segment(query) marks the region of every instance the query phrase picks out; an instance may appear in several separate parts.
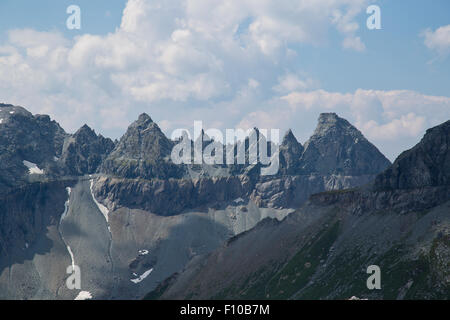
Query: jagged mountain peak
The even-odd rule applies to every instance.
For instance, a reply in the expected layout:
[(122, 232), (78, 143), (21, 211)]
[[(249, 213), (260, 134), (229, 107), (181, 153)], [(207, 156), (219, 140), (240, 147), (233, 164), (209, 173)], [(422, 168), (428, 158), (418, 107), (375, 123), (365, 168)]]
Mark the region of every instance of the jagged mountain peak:
[(114, 149), (105, 160), (102, 166), (101, 171), (108, 174), (116, 175), (128, 178), (135, 178), (140, 177), (145, 179), (158, 178), (180, 177), (182, 169), (170, 162), (170, 156), (174, 143), (166, 137), (159, 127), (147, 114), (142, 113), (136, 121), (132, 123), (116, 145)]
[[(22, 107), (9, 104), (1, 104), (0, 111), (0, 118), (4, 119), (4, 121), (9, 119), (10, 118), (16, 118), (19, 114), (19, 118), (21, 116), (28, 118), (29, 119), (35, 118), (33, 119), (38, 119), (40, 115), (37, 115), (33, 116), (33, 114), (24, 108)], [(48, 119), (50, 119), (49, 116)]]
[(85, 124), (77, 130), (74, 135), (75, 136), (83, 135), (92, 136), (96, 136), (95, 131), (92, 129), (86, 124)]
[(431, 186), (435, 186), (450, 185), (450, 119), (440, 125), (427, 130), (421, 141), (411, 149), (402, 153), (387, 170), (377, 176), (374, 185), (375, 189), (410, 189)]
[(81, 127), (80, 127), (79, 131), (82, 130), (86, 130), (93, 131), (93, 129), (92, 129), (86, 124), (85, 124)]
[(319, 122), (335, 122), (340, 120), (341, 119), (336, 113), (332, 112), (328, 113), (320, 113), (319, 118)]
[(315, 130), (313, 135), (310, 140), (313, 139), (322, 137), (327, 135), (331, 135), (337, 137), (345, 135), (349, 135), (353, 136), (357, 138), (365, 139), (361, 132), (352, 125), (345, 119), (340, 117), (335, 113), (321, 113), (318, 119), (318, 123)]
[(361, 132), (346, 120), (333, 113), (322, 113), (319, 117), (317, 126), (314, 133), (306, 143), (305, 143), (301, 166), (303, 172), (310, 173), (314, 172), (324, 174), (356, 175), (371, 174), (376, 174), (387, 168), (390, 164), (389, 160), (371, 143), (365, 138)]
[(285, 134), (282, 140), (281, 146), (286, 146), (295, 145), (299, 143), (295, 136), (294, 135), (291, 129), (288, 129), (288, 130)]
[(60, 157), (63, 141), (67, 135), (57, 122), (44, 115), (34, 115), (22, 107), (9, 104), (1, 104), (0, 113), (0, 189), (16, 187), (37, 177), (32, 176), (33, 171), (26, 167), (25, 163), (31, 164), (39, 168), (38, 172), (42, 172), (46, 174), (53, 174), (55, 170), (54, 163), (55, 157)]
[(140, 134), (145, 131), (145, 132), (149, 131), (154, 132), (154, 134), (160, 135), (163, 134), (159, 127), (151, 118), (148, 114), (144, 113), (142, 113), (137, 119), (128, 126), (126, 133), (122, 136), (121, 140), (126, 137), (132, 135)]
[(124, 156), (132, 158), (137, 160), (147, 158), (149, 152), (152, 151), (164, 156), (170, 154), (170, 148), (172, 147), (172, 143), (164, 134), (156, 123), (145, 113), (144, 113), (139, 116), (139, 118), (129, 126), (125, 134), (121, 138), (113, 153), (118, 153)]
[(141, 113), (143, 114), (140, 114), (137, 120), (138, 123), (146, 123), (153, 122), (153, 121), (150, 116), (146, 113)]
[(148, 129), (155, 129), (160, 131), (158, 125), (154, 122), (153, 121), (149, 115), (145, 113), (143, 113), (139, 115), (138, 119), (131, 123), (128, 128), (127, 133), (131, 131), (138, 131), (136, 132), (142, 131)]
[(280, 146), (280, 154), (279, 152), (280, 160), (280, 173), (284, 175), (294, 175), (300, 173), (300, 159), (302, 154), (304, 150), (303, 146), (298, 141), (294, 135), (291, 129), (289, 129), (284, 136), (282, 142)]
[(90, 128), (86, 123), (72, 135), (65, 139), (60, 163), (63, 165), (63, 169), (66, 174), (75, 175), (94, 174), (103, 160), (114, 149), (114, 143), (110, 138), (105, 138), (101, 135), (97, 135), (94, 130)]

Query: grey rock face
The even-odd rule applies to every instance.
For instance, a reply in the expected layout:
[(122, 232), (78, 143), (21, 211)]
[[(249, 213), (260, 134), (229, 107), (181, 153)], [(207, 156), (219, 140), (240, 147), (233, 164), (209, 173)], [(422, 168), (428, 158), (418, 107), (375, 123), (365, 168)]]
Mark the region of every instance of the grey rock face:
[(54, 174), (57, 170), (55, 159), (61, 156), (61, 152), (64, 139), (68, 136), (65, 132), (56, 122), (51, 120), (49, 116), (43, 115), (33, 115), (24, 108), (10, 105), (0, 104), (0, 190), (4, 189), (12, 188), (30, 181), (29, 169), (23, 163), (24, 160), (35, 164), (48, 175)]
[(374, 185), (375, 189), (408, 189), (429, 186), (435, 186), (450, 185), (450, 120), (440, 125), (430, 129), (426, 133), (421, 142), (411, 149), (402, 153), (395, 161), (393, 165), (377, 177)]
[(302, 145), (297, 140), (290, 129), (285, 135), (279, 148), (279, 160), (280, 166), (279, 173), (283, 175), (296, 175), (300, 173), (300, 159), (303, 153), (304, 149)]
[(55, 182), (29, 184), (5, 194), (0, 194), (0, 299), (69, 299), (70, 295), (65, 288), (66, 270), (71, 263), (69, 254), (58, 232), (58, 226), (67, 196), (66, 186), (71, 185), (75, 181), (57, 181)]
[(126, 178), (135, 178), (150, 179), (155, 178), (164, 179), (181, 177), (184, 173), (184, 167), (175, 165), (171, 161), (170, 156), (173, 146), (173, 142), (164, 135), (156, 123), (146, 114), (142, 114), (137, 121), (132, 124), (111, 153), (105, 160), (101, 167), (101, 172)]
[(373, 180), (373, 175), (350, 176), (332, 175), (324, 175), (313, 174), (309, 175), (302, 175), (277, 177), (269, 180), (256, 183), (250, 196), (251, 200), (261, 207), (278, 208), (296, 208), (302, 205), (313, 194), (326, 191), (346, 189), (364, 185)]
[(96, 197), (110, 209), (114, 210), (123, 207), (147, 210), (158, 215), (168, 216), (179, 214), (186, 210), (204, 208), (209, 206), (217, 208), (229, 201), (239, 198), (252, 201), (261, 208), (296, 208), (305, 202), (311, 194), (329, 190), (336, 190), (355, 187), (369, 183), (373, 179), (373, 175), (355, 176), (339, 176), (305, 175), (276, 177), (263, 181), (257, 181), (246, 175), (238, 176), (208, 177), (193, 179), (172, 179), (166, 180), (152, 179), (151, 181), (135, 179), (127, 179), (100, 177), (94, 185), (93, 191)]
[(114, 144), (112, 140), (96, 134), (93, 130), (86, 125), (84, 125), (73, 135), (65, 139), (65, 141), (60, 162), (64, 168), (67, 174), (76, 176), (95, 173), (97, 169), (110, 152), (114, 149)]
[(387, 168), (390, 164), (389, 160), (381, 154), (381, 152), (362, 135), (362, 133), (353, 126), (346, 120), (339, 117), (333, 113), (324, 113), (320, 115), (318, 125), (313, 135), (305, 144), (305, 150), (302, 157), (301, 164), (302, 170), (306, 173), (313, 172), (323, 174), (340, 174), (350, 176), (369, 174), (377, 174)]
[(39, 234), (44, 231), (48, 225), (57, 223), (58, 215), (64, 211), (64, 204), (67, 194), (65, 188), (66, 182), (55, 182), (53, 183), (33, 183), (23, 188), (14, 190), (14, 191), (0, 197), (0, 252), (3, 257), (10, 256), (13, 251), (19, 248), (25, 248), (26, 243), (31, 244), (35, 242)]
[(94, 186), (93, 190), (95, 197), (107, 205), (112, 210), (122, 207), (143, 209), (159, 215), (166, 216), (178, 214), (186, 210), (210, 206), (215, 207), (220, 206), (220, 204), (240, 197), (247, 198), (253, 186), (247, 176), (233, 176), (231, 177), (218, 177), (194, 179), (176, 179), (162, 180), (154, 179), (150, 181), (140, 180), (129, 180), (103, 177), (97, 180)]

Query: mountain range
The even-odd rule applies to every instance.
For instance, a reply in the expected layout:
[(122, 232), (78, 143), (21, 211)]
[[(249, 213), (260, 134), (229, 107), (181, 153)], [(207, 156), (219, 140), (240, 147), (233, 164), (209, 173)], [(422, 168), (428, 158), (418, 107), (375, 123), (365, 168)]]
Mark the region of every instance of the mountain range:
[[(103, 137), (84, 124), (74, 135), (67, 133), (47, 115), (34, 115), (21, 107), (0, 103), (0, 299), (72, 299), (89, 296), (95, 299), (190, 298), (275, 299), (337, 299), (355, 296), (366, 298), (449, 298), (450, 150), (450, 121), (429, 130), (415, 147), (401, 154), (393, 164), (349, 122), (333, 113), (322, 113), (312, 137), (302, 145), (289, 129), (279, 147), (279, 169), (276, 175), (262, 176), (259, 165), (174, 164), (169, 156), (176, 142), (167, 138), (150, 116), (142, 113), (118, 141)], [(379, 265), (383, 274), (381, 290), (369, 291), (366, 286), (366, 267), (374, 264)], [(81, 289), (71, 290), (66, 286), (67, 269), (71, 265), (79, 265), (81, 274)], [(203, 147), (212, 141), (205, 137)]]
[[(378, 175), (374, 181), (364, 186), (349, 190), (329, 191), (312, 195), (306, 203), (281, 221), (266, 218), (250, 230), (232, 238), (214, 252), (194, 259), (179, 273), (173, 275), (148, 294), (147, 299), (346, 299), (350, 298), (379, 299), (448, 299), (450, 294), (450, 184), (448, 179), (450, 158), (450, 120), (441, 125), (428, 130), (421, 142), (399, 156), (393, 165)], [(373, 265), (379, 266), (382, 274), (380, 290), (369, 290), (366, 284), (367, 277), (366, 268)]]

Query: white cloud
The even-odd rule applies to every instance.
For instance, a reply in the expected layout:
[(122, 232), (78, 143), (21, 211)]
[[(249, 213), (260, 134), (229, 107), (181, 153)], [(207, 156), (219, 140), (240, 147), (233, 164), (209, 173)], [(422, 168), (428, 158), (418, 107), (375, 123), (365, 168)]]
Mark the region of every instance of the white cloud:
[(421, 35), (424, 37), (424, 43), (429, 49), (434, 51), (438, 53), (442, 57), (447, 56), (450, 52), (450, 25), (446, 25), (438, 28), (434, 32), (430, 29), (425, 30)]
[(416, 115), (415, 113), (411, 112), (406, 115), (402, 115), (397, 119), (392, 119), (391, 121), (384, 124), (380, 124), (373, 120), (368, 121), (360, 124), (361, 125), (361, 129), (367, 136), (377, 140), (393, 140), (393, 138), (398, 139), (402, 137), (418, 137), (424, 130), (426, 121), (425, 117)]
[(365, 46), (363, 42), (361, 41), (360, 37), (348, 37), (344, 39), (342, 44), (344, 48), (349, 49), (350, 49), (361, 52), (365, 50)]
[(288, 73), (278, 78), (278, 84), (272, 88), (277, 92), (282, 94), (287, 93), (294, 91), (302, 91), (313, 88), (318, 86), (317, 81), (310, 78), (307, 78), (303, 80), (296, 75), (291, 73)]
[(21, 48), (31, 48), (40, 46), (44, 44), (49, 47), (54, 48), (60, 45), (67, 45), (68, 41), (59, 33), (55, 32), (39, 32), (32, 29), (16, 29), (8, 31), (8, 39), (11, 44)]
[(145, 25), (148, 18), (148, 11), (150, 5), (149, 2), (138, 0), (129, 1), (124, 9), (123, 16), (121, 24), (121, 29), (126, 32), (137, 32), (139, 28), (143, 25)]

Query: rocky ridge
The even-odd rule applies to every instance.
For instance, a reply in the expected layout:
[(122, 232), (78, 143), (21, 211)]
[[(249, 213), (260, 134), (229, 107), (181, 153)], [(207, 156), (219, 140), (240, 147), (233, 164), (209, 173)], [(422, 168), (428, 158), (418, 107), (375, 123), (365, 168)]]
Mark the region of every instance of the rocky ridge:
[[(172, 215), (180, 213), (186, 209), (191, 209), (218, 201), (228, 201), (238, 196), (256, 202), (259, 206), (278, 208), (291, 208), (299, 206), (311, 194), (327, 190), (350, 188), (368, 183), (374, 178), (376, 173), (387, 167), (390, 163), (360, 132), (346, 121), (335, 114), (320, 114), (318, 126), (313, 135), (304, 147), (297, 141), (291, 130), (286, 133), (279, 148), (279, 159), (280, 164), (278, 173), (272, 176), (263, 176), (259, 174), (261, 166), (248, 164), (249, 143), (250, 139), (237, 143), (234, 148), (234, 155), (236, 159), (239, 147), (245, 147), (246, 165), (221, 166), (201, 165), (181, 165), (177, 167), (168, 160), (171, 143), (147, 115), (141, 115), (138, 121), (131, 125), (122, 139), (103, 164), (100, 172), (118, 179), (103, 179), (96, 181), (94, 188), (95, 196), (108, 205), (110, 209), (122, 206), (153, 208), (154, 212), (164, 215)], [(159, 142), (154, 145), (156, 149), (150, 152), (153, 160), (148, 160), (149, 155), (135, 150), (147, 150), (145, 141), (155, 137)], [(207, 185), (218, 192), (217, 197), (214, 193), (194, 191), (194, 185)], [(158, 163), (152, 168), (171, 168), (153, 176), (144, 163)], [(226, 196), (214, 186), (221, 182), (230, 183), (230, 187), (223, 187), (226, 191)], [(153, 132), (151, 137), (143, 138), (141, 132)], [(260, 140), (260, 132), (255, 128), (256, 141)], [(162, 200), (172, 198), (178, 199), (177, 203)], [(208, 137), (202, 146), (206, 147), (211, 142)], [(192, 177), (193, 170), (200, 173)], [(154, 182), (144, 181), (153, 178)]]
[[(413, 148), (405, 152), (385, 171), (378, 175), (375, 182), (354, 190), (331, 191), (312, 195), (307, 203), (281, 221), (266, 219), (249, 231), (232, 238), (227, 244), (211, 253), (193, 261), (181, 272), (168, 278), (155, 290), (147, 295), (149, 299), (348, 299), (353, 296), (368, 299), (448, 299), (450, 295), (450, 275), (448, 266), (450, 253), (450, 185), (445, 178), (448, 173), (447, 161), (450, 150), (447, 140), (450, 129), (447, 122), (427, 131), (423, 139)], [(366, 285), (367, 274), (366, 270), (369, 265), (378, 265), (382, 272), (381, 290), (370, 290)], [(417, 179), (414, 168), (416, 164), (426, 163), (424, 179)], [(411, 179), (397, 179), (404, 173), (413, 173)], [(402, 183), (392, 186), (392, 181)], [(436, 151), (429, 156), (430, 149)], [(386, 181), (390, 183), (386, 189)]]

